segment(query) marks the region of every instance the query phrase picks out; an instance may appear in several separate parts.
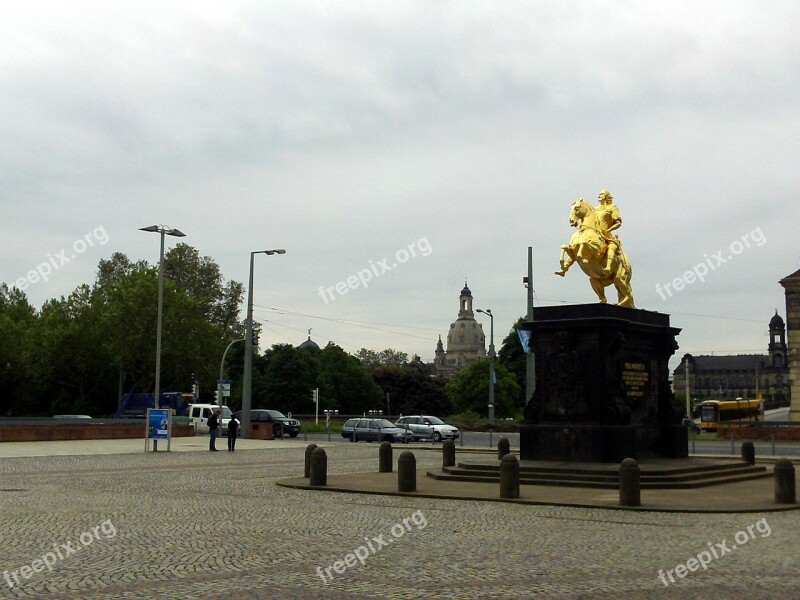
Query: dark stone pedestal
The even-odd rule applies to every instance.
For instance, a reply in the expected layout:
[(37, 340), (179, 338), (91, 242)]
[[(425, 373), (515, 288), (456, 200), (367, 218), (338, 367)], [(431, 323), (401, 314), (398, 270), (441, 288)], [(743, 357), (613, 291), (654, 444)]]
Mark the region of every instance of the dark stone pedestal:
[(520, 328), (531, 332), (530, 348), (535, 354), (536, 390), (525, 409), (526, 424), (521, 427), (520, 455), (522, 459), (592, 462), (619, 462), (626, 458), (664, 457), (681, 458), (688, 456), (687, 429), (680, 425), (684, 411), (675, 401), (669, 386), (668, 360), (678, 347), (675, 338), (680, 330), (669, 326), (669, 315), (605, 304), (536, 308), (534, 321), (523, 323)]

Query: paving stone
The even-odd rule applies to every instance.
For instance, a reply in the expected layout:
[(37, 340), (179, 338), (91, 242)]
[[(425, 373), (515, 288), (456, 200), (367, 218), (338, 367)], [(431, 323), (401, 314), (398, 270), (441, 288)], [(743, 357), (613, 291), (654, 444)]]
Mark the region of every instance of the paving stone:
[[(800, 512), (777, 513), (703, 514), (636, 513), (605, 510), (294, 490), (275, 485), (276, 480), (303, 474), (304, 444), (231, 452), (184, 452), (0, 458), (0, 489), (23, 491), (0, 491), (0, 598), (131, 600), (135, 599), (410, 598), (582, 598), (800, 598)], [(671, 570), (725, 539), (730, 548), (736, 533), (764, 518), (770, 527), (769, 536), (758, 534), (700, 570), (665, 586), (658, 576), (659, 569)], [(377, 471), (377, 446), (373, 444), (326, 444), (331, 474)], [(2, 571), (15, 571), (69, 541), (80, 550), (9, 588)], [(317, 573), (381, 535), (389, 543), (353, 566), (324, 583)], [(109, 520), (117, 534), (81, 545), (80, 535)], [(422, 511), (428, 526), (405, 528), (401, 536), (392, 536), (392, 529), (417, 511)], [(442, 459), (436, 452), (415, 452), (419, 467), (437, 467)]]

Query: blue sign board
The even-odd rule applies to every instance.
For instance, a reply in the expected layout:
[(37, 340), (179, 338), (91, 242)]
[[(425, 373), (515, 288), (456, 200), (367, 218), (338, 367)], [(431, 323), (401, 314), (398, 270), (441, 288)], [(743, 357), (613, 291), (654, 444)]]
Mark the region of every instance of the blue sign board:
[(165, 440), (169, 439), (170, 433), (171, 411), (169, 408), (161, 409), (148, 408), (147, 427), (147, 439), (161, 439)]

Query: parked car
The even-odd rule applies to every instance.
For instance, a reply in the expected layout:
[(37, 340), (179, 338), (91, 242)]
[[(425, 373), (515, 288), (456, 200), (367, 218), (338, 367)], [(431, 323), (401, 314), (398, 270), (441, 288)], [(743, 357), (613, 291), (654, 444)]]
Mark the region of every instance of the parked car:
[(345, 422), (341, 430), (342, 437), (354, 442), (363, 440), (368, 441), (382, 441), (407, 443), (413, 439), (413, 435), (410, 431), (397, 427), (386, 419), (364, 418), (354, 418)]
[[(301, 426), (299, 421), (288, 417), (276, 410), (258, 409), (251, 409), (250, 414), (251, 423), (273, 423), (273, 436), (280, 437), (284, 434), (288, 435), (292, 438), (297, 437), (300, 431)], [(241, 411), (237, 411), (234, 415), (241, 424)]]
[(218, 410), (220, 411), (219, 435), (227, 435), (231, 412), (230, 407), (213, 404), (205, 404), (200, 403), (196, 404), (189, 404), (189, 422), (194, 428), (196, 433), (210, 433), (207, 422), (209, 417)]
[(459, 430), (455, 426), (449, 425), (437, 417), (426, 415), (414, 415), (410, 416), (402, 416), (394, 423), (399, 427), (409, 430), (413, 435), (415, 441), (423, 439), (432, 439), (436, 441), (440, 441), (444, 439), (458, 439), (459, 435)]

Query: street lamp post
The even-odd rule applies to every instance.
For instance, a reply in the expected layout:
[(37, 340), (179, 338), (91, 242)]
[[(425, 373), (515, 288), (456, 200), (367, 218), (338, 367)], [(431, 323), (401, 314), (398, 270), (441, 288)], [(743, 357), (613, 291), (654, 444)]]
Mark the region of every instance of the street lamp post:
[[(526, 355), (525, 403), (526, 405), (531, 399), (534, 393), (536, 385), (535, 356), (533, 348), (529, 346)], [(533, 296), (533, 272), (532, 247), (528, 247), (528, 273), (524, 280), (525, 285), (527, 289), (526, 312), (526, 320), (531, 323), (534, 319)]]
[(242, 417), (241, 421), (242, 433), (242, 437), (249, 438), (250, 413), (251, 407), (252, 365), (253, 335), (253, 325), (252, 321), (253, 299), (254, 257), (256, 254), (263, 253), (268, 255), (281, 254), (285, 254), (286, 249), (271, 249), (273, 250), (254, 251), (250, 253), (249, 278), (247, 311), (245, 345), (245, 356), (243, 380), (242, 405)]
[(231, 347), (236, 343), (244, 341), (244, 339), (238, 339), (230, 342), (223, 353), (220, 365), (220, 372), (218, 384), (218, 404), (223, 406), (223, 393), (222, 384), (224, 376), (224, 365), (226, 356)]
[[(159, 271), (158, 294), (157, 325), (156, 369), (155, 374), (154, 406), (156, 409), (160, 408), (160, 371), (161, 349), (162, 327), (163, 301), (163, 269), (164, 257), (165, 235), (177, 237), (184, 237), (187, 235), (177, 229), (167, 227), (163, 225), (154, 225), (139, 229), (148, 232), (156, 232), (160, 233), (160, 248)], [(157, 452), (157, 445), (158, 439), (153, 439), (153, 450)]]
[(488, 415), (490, 423), (494, 421), (494, 411), (495, 407), (494, 396), (494, 384), (495, 380), (494, 361), (496, 355), (494, 346), (493, 335), (493, 315), (490, 309), (477, 309), (477, 312), (484, 313), (490, 317), (490, 344), (488, 353), (490, 370), (489, 377), (490, 377), (489, 386), (489, 398)]

